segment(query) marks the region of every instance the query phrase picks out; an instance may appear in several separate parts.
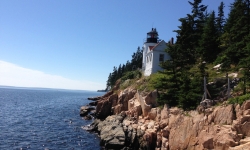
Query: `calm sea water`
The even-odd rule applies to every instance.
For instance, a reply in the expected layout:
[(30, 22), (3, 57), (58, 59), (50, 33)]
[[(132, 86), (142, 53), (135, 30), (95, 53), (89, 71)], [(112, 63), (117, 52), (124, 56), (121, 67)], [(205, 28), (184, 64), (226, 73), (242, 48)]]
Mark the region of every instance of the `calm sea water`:
[(90, 133), (82, 129), (81, 126), (90, 124), (92, 121), (83, 120), (79, 115), (79, 111), (81, 106), (89, 103), (86, 97), (90, 97), (102, 95), (104, 93), (81, 91), (42, 90), (32, 89), (22, 89), (0, 88), (0, 150), (22, 149), (23, 150), (27, 149), (38, 150), (59, 150), (63, 149), (68, 150), (72, 149), (77, 150), (98, 150), (100, 149), (98, 136)]

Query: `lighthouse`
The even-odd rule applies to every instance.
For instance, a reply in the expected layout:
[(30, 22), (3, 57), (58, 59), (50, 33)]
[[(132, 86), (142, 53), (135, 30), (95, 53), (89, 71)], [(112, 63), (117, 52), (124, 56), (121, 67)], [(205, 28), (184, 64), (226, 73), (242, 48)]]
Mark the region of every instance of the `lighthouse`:
[(152, 28), (150, 32), (147, 33), (147, 37), (146, 40), (143, 45), (143, 55), (142, 66), (142, 70), (144, 74), (144, 76), (148, 76), (162, 69), (160, 66), (160, 63), (168, 59), (170, 59), (170, 57), (165, 51), (165, 50), (167, 47), (167, 45), (165, 41), (163, 40), (159, 40), (158, 36), (159, 36), (157, 31), (156, 28)]

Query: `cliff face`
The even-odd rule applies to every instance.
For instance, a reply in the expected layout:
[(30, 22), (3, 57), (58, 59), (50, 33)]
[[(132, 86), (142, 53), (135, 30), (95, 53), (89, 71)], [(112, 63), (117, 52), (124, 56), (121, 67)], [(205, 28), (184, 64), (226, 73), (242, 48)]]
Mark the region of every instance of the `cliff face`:
[(109, 93), (102, 97), (97, 103), (96, 112), (97, 117), (106, 120), (101, 121), (97, 119), (93, 124), (94, 128), (100, 133), (101, 140), (101, 144), (110, 149), (143, 149), (172, 150), (182, 149), (199, 150), (205, 149), (225, 150), (230, 149), (234, 150), (241, 149), (249, 149), (250, 145), (250, 118), (250, 100), (246, 101), (242, 106), (238, 105), (227, 105), (217, 106), (203, 110), (199, 109), (192, 111), (185, 112), (178, 108), (168, 108), (165, 104), (164, 108), (159, 108), (156, 101), (157, 95), (156, 90), (143, 95), (133, 89), (128, 88), (118, 93)]

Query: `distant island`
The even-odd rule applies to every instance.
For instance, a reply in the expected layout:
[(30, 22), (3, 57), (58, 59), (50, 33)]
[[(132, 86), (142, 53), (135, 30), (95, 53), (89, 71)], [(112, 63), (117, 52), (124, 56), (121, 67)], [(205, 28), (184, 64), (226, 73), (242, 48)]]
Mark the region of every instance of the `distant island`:
[(97, 92), (107, 92), (107, 90), (97, 90)]

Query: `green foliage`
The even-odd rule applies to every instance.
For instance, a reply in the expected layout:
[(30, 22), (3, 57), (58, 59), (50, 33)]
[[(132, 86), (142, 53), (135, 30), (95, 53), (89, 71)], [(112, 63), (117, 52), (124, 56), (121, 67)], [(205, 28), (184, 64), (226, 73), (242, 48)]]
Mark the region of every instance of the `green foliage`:
[[(107, 87), (106, 89), (112, 88), (115, 84), (116, 81), (120, 78), (125, 75), (127, 79), (135, 78), (134, 76), (134, 72), (133, 73), (129, 73), (127, 72), (129, 72), (137, 70), (142, 67), (142, 56), (143, 58), (142, 50), (138, 47), (136, 52), (133, 53), (131, 61), (127, 61), (126, 64), (121, 65), (121, 63), (118, 68), (114, 66), (113, 71), (114, 72), (110, 73), (107, 81), (106, 87)], [(125, 74), (127, 73), (128, 73), (129, 74)], [(137, 74), (138, 76), (138, 73)]]
[(224, 14), (224, 7), (225, 7), (223, 2), (221, 2), (219, 7), (218, 8), (218, 15), (216, 19), (216, 25), (218, 32), (219, 35), (223, 34), (224, 30), (225, 19)]
[(202, 90), (202, 86), (201, 77), (199, 76), (193, 76), (192, 79), (189, 73), (187, 73), (183, 75), (182, 79), (182, 83), (180, 87), (179, 94), (177, 95), (178, 101), (178, 106), (184, 109), (185, 110), (191, 110), (196, 108), (201, 100)]
[(130, 71), (125, 73), (121, 78), (121, 89), (124, 89), (133, 84), (134, 84), (135, 80), (137, 80), (142, 77), (141, 71), (137, 70), (133, 71)]
[(238, 96), (240, 97), (230, 98), (229, 100), (229, 104), (238, 104), (242, 105), (244, 101), (249, 100), (250, 100), (250, 94), (245, 94), (247, 95)]
[(159, 72), (151, 75), (149, 81), (148, 80), (149, 87), (151, 87), (153, 89), (163, 90), (167, 88), (163, 87), (168, 83), (165, 82), (168, 77), (167, 75), (166, 77), (166, 75)]
[(244, 93), (242, 91), (244, 90), (244, 86), (245, 86), (243, 82), (240, 82), (233, 90), (233, 92), (240, 93)]
[(214, 61), (219, 53), (220, 53), (220, 50), (218, 40), (219, 36), (218, 32), (216, 28), (215, 21), (215, 15), (214, 10), (210, 15), (205, 24), (203, 33), (202, 34), (200, 42), (199, 52), (201, 56), (202, 60), (207, 61), (205, 62), (210, 62), (210, 63)]
[(142, 76), (141, 71), (137, 70), (133, 71), (127, 72), (123, 75), (125, 76), (122, 76), (121, 80), (124, 81), (128, 79), (132, 79), (139, 78)]
[(241, 59), (245, 57), (244, 55), (247, 53), (245, 49), (250, 40), (246, 37), (249, 35), (250, 27), (250, 16), (249, 12), (250, 12), (249, 4), (249, 0), (235, 0), (235, 2), (231, 5), (231, 9), (229, 15), (229, 17), (225, 25), (225, 30), (227, 37), (226, 39), (229, 41), (227, 46), (225, 52), (224, 52), (228, 58), (227, 60), (231, 62), (230, 63), (234, 64), (238, 64)]

